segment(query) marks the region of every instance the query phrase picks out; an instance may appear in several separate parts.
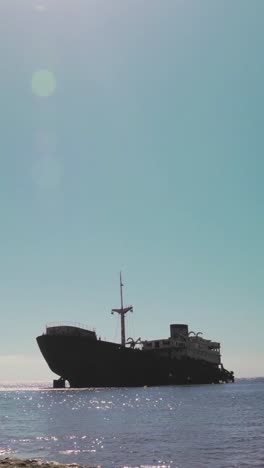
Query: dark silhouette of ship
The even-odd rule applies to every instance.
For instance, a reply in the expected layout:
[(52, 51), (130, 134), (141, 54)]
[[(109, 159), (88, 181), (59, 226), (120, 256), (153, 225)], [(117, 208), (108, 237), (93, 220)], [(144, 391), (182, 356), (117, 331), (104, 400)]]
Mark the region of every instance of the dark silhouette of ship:
[(106, 387), (155, 386), (164, 385), (226, 383), (234, 381), (234, 374), (224, 368), (221, 362), (220, 343), (202, 338), (201, 333), (189, 332), (186, 324), (170, 324), (170, 337), (163, 339), (159, 339), (147, 341), (139, 339), (135, 341), (131, 338), (126, 339), (125, 332), (125, 317), (127, 313), (133, 311), (133, 306), (123, 307), (123, 284), (120, 272), (120, 285), (121, 307), (117, 309), (112, 309), (112, 313), (118, 313), (121, 319), (121, 344), (101, 340), (97, 338), (95, 331), (89, 330), (82, 327), (66, 325), (47, 326), (44, 334), (36, 338), (39, 348), (49, 367), (59, 378), (53, 382), (54, 388), (63, 388), (67, 380), (71, 388)]

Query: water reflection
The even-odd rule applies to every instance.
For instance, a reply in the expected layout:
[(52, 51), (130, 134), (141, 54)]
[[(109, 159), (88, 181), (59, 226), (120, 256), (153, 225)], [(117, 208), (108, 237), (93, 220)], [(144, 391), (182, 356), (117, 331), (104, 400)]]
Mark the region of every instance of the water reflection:
[[(12, 453), (16, 451), (18, 455), (34, 457), (68, 463), (78, 463), (95, 466), (99, 464), (105, 468), (125, 467), (129, 468), (138, 467), (188, 468), (192, 466), (203, 467), (238, 466), (245, 455), (252, 463), (256, 454), (264, 457), (262, 443), (264, 413), (263, 396), (263, 385), (251, 391), (248, 385), (235, 385), (170, 387), (165, 388), (131, 389), (43, 390), (33, 391), (17, 390), (0, 392), (1, 451)], [(232, 465), (234, 458), (238, 463)]]

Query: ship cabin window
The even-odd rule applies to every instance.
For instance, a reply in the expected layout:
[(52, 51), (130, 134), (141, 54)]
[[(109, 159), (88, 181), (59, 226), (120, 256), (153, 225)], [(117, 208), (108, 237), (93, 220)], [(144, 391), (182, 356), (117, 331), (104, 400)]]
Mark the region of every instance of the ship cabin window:
[(151, 348), (152, 346), (152, 342), (146, 342), (144, 345), (145, 348)]

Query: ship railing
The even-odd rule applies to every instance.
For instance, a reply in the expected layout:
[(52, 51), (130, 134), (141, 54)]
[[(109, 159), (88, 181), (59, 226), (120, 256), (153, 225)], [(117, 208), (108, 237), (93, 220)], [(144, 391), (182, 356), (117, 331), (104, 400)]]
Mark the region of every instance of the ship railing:
[(96, 329), (93, 327), (89, 327), (86, 325), (81, 323), (68, 321), (65, 321), (61, 322), (50, 322), (46, 324), (46, 332), (48, 328), (57, 327), (69, 326), (74, 327), (80, 328), (85, 330), (90, 331), (96, 332)]

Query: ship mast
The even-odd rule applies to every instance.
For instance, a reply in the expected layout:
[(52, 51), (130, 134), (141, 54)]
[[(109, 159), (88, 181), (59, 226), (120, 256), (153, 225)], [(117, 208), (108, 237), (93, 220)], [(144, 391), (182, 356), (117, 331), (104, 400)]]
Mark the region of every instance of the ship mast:
[(130, 311), (133, 312), (133, 308), (132, 306), (126, 307), (124, 309), (123, 302), (123, 289), (122, 291), (123, 286), (122, 279), (122, 275), (120, 271), (120, 290), (121, 308), (119, 309), (112, 309), (112, 314), (115, 312), (119, 314), (121, 319), (121, 342), (122, 346), (125, 346), (126, 342), (125, 329), (125, 314)]

